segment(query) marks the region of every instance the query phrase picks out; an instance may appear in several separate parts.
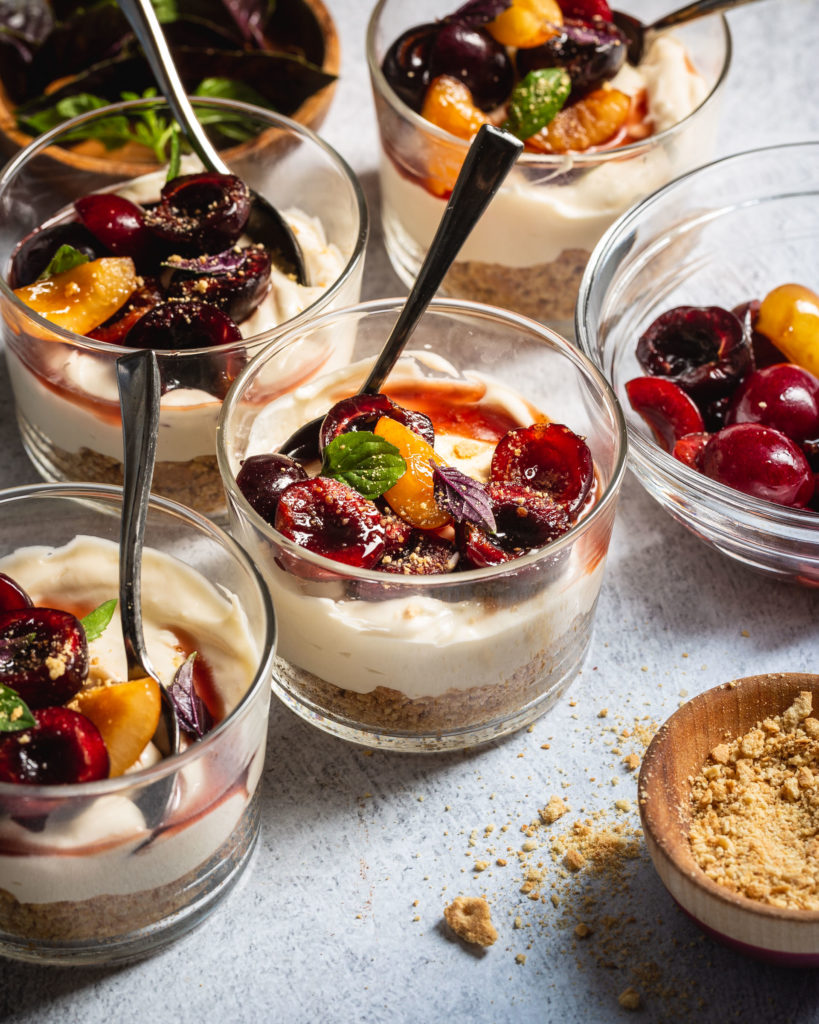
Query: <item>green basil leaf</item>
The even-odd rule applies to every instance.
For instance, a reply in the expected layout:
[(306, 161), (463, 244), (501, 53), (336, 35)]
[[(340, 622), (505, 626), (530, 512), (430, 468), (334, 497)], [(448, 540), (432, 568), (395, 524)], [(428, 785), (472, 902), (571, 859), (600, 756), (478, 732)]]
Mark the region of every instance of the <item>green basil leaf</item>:
[(89, 257), (69, 244), (62, 244), (56, 251), (46, 267), (37, 280), (44, 280), (89, 262)]
[(392, 487), (406, 472), (406, 462), (396, 447), (384, 439), (367, 430), (341, 434), (326, 447), (320, 475), (334, 478), (343, 481), (370, 500), (379, 496)]
[(87, 93), (78, 94), (64, 97), (52, 105), (35, 112), (28, 113), (21, 107), (16, 112), (17, 122), (20, 129), (34, 135), (43, 133), (71, 118), (105, 106), (109, 101), (101, 97)]
[(86, 633), (86, 637), (89, 642), (98, 639), (103, 633), (112, 619), (117, 603), (117, 599), (110, 599), (99, 606), (80, 620)]
[(248, 84), (231, 78), (214, 76), (203, 79), (195, 90), (195, 96), (227, 98), (236, 100), (263, 107), (270, 107), (268, 101), (254, 88)]
[(180, 132), (178, 126), (173, 124), (170, 138), (170, 151), (168, 163), (168, 171), (166, 181), (170, 181), (178, 176), (180, 172), (180, 157), (181, 153)]
[(564, 105), (571, 91), (571, 78), (563, 68), (546, 68), (531, 71), (514, 89), (509, 100), (508, 117), (503, 127), (522, 140), (529, 138), (551, 121)]
[(36, 722), (29, 708), (16, 691), (0, 683), (0, 733), (20, 731), (35, 726)]

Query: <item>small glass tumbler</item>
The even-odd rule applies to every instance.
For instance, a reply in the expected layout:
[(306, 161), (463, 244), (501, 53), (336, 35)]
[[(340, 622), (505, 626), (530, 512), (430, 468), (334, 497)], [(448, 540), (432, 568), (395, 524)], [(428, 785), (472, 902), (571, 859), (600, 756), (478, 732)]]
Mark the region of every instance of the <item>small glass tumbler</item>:
[[(311, 286), (302, 288), (287, 279), (274, 279), (270, 292), (243, 330), (252, 334), (236, 343), (157, 353), (161, 376), (173, 383), (162, 398), (153, 491), (211, 516), (223, 515), (225, 507), (215, 456), (215, 427), (224, 393), (238, 369), (289, 325), (324, 310), (359, 300), (368, 222), (365, 202), (358, 181), (342, 158), (308, 129), (269, 111), (234, 101), (195, 101), (195, 107), (215, 141), (240, 137), (249, 141), (224, 153), (233, 171), (286, 215), (301, 245)], [(50, 323), (21, 301), (8, 284), (10, 260), (21, 241), (39, 226), (71, 218), (73, 200), (97, 190), (138, 191), (142, 202), (157, 198), (166, 174), (151, 150), (141, 146), (115, 151), (106, 165), (100, 140), (106, 123), (171, 117), (163, 101), (141, 100), (111, 106), (71, 120), (36, 140), (9, 163), (0, 176), (0, 311), (18, 423), (26, 452), (44, 479), (116, 484), (122, 483), (122, 440), (115, 367), (117, 357), (130, 350), (120, 345), (91, 339)]]
[[(572, 338), (574, 307), (583, 270), (594, 247), (605, 230), (628, 207), (679, 174), (706, 161), (713, 154), (719, 111), (718, 98), (729, 66), (731, 44), (726, 20), (708, 17), (673, 30), (701, 77), (704, 98), (694, 111), (674, 125), (626, 145), (562, 154), (524, 152), (459, 254), (444, 282), (442, 294), (498, 305), (540, 320)], [(409, 5), (400, 0), (379, 0), (372, 13), (367, 36), (367, 53), (381, 143), (380, 185), (386, 248), (396, 273), (409, 286), (413, 281), (439, 221), (454, 180), (470, 143), (427, 121), (398, 97), (381, 70), (388, 47), (410, 27), (436, 21), (454, 8), (441, 0), (423, 0)]]
[[(186, 638), (211, 667), (213, 688), (224, 714), (215, 727), (176, 756), (111, 779), (58, 786), (0, 782), (0, 956), (50, 964), (102, 964), (130, 960), (147, 954), (188, 932), (228, 893), (248, 864), (259, 830), (259, 786), (265, 753), (275, 626), (268, 590), (242, 548), (210, 521), (165, 499), (152, 499), (148, 512), (142, 574), (142, 602), (149, 656), (160, 665), (164, 648), (156, 633)], [(122, 493), (117, 487), (42, 484), (0, 492), (0, 566), (22, 585), (35, 603), (83, 613), (118, 593), (118, 540)]]
[[(235, 483), (243, 459), (275, 449), (300, 425), (358, 389), (401, 309), (401, 300), (388, 299), (334, 312), (289, 333), (245, 369), (224, 404), (218, 432), (218, 456), (228, 498), (231, 531), (250, 552), (270, 586), (281, 636), (274, 673), (274, 691), (295, 712), (327, 732), (367, 745), (410, 751), (455, 749), (490, 740), (525, 725), (548, 709), (576, 676), (589, 644), (625, 459), (624, 430), (620, 408), (599, 372), (564, 339), (533, 321), (479, 304), (442, 300), (432, 303), (414, 333), (410, 345), (386, 382), (385, 391), (409, 405), (431, 393), (447, 407), (499, 394), (516, 421), (527, 425), (539, 412), (584, 436), (596, 463), (596, 502), (569, 532), (545, 547), (498, 566), (439, 575), (399, 575), (349, 567), (299, 547), (281, 535), (252, 509)], [(265, 378), (281, 378), (289, 361), (299, 363), (333, 351), (332, 369), (272, 401), (258, 399), (266, 393)]]

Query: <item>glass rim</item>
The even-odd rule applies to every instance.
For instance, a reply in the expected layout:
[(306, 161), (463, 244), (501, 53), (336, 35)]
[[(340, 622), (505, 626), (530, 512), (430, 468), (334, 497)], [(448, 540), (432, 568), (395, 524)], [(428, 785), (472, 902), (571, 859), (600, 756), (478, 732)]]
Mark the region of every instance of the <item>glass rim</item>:
[[(725, 49), (723, 63), (716, 81), (698, 106), (682, 119), (664, 130), (623, 146), (592, 152), (570, 152), (563, 154), (548, 154), (523, 151), (516, 162), (523, 168), (543, 166), (550, 167), (557, 173), (564, 173), (574, 167), (590, 167), (608, 163), (619, 158), (638, 156), (654, 149), (657, 145), (677, 134), (706, 107), (710, 105), (725, 83), (732, 62), (733, 43), (729, 25), (724, 15), (720, 14), (719, 19), (722, 30)], [(410, 123), (413, 127), (449, 144), (458, 144), (466, 151), (471, 143), (429, 122), (401, 100), (386, 80), (375, 54), (376, 41), (375, 37), (381, 13), (390, 0), (378, 0), (368, 22), (366, 34), (366, 54), (373, 90), (390, 104), (394, 111)]]
[[(363, 190), (358, 178), (344, 157), (314, 132), (304, 125), (276, 112), (241, 101), (218, 97), (189, 97), (195, 106), (213, 106), (238, 112), (258, 121), (267, 121), (267, 128), (277, 128), (301, 136), (307, 143), (316, 145), (340, 171), (350, 186), (358, 213), (359, 227), (351, 255), (338, 277), (310, 305), (290, 319), (252, 336), (220, 345), (186, 349), (161, 350), (156, 353), (161, 357), (187, 358), (212, 353), (224, 353), (235, 349), (267, 344), (285, 327), (311, 315), (316, 306), (329, 300), (344, 287), (364, 258), (369, 232), (369, 213)], [(82, 114), (63, 122), (36, 138), (12, 157), (0, 170), (0, 199), (32, 158), (43, 155), (63, 134), (98, 118), (142, 108), (159, 107), (170, 108), (163, 96), (117, 102)], [(94, 340), (52, 323), (35, 312), (14, 294), (3, 271), (0, 275), (0, 295), (40, 329), (53, 333), (60, 340), (99, 354), (117, 356), (134, 351), (126, 346)], [(163, 165), (159, 164), (153, 170), (146, 164), (146, 174), (161, 170)], [(112, 192), (127, 179), (123, 179), (112, 186)]]
[(305, 324), (294, 327), (249, 362), (235, 379), (221, 408), (216, 433), (216, 452), (219, 469), (229, 502), (236, 503), (253, 526), (291, 555), (337, 578), (360, 580), (409, 591), (428, 588), (445, 589), (509, 577), (572, 545), (607, 513), (616, 501), (626, 468), (627, 443), (626, 424), (620, 403), (605, 376), (591, 359), (550, 327), (523, 315), (498, 307), (463, 299), (435, 298), (424, 313), (460, 314), (482, 319), (497, 320), (535, 335), (575, 365), (586, 382), (596, 389), (613, 424), (616, 447), (610, 478), (592, 508), (562, 536), (520, 558), (491, 567), (454, 573), (422, 575), (387, 574), (346, 565), (304, 549), (280, 534), (251, 507), (237, 486), (228, 461), (227, 446), (228, 425), (247, 383), (260, 367), (300, 340), (305, 331), (313, 333), (341, 319), (401, 311), (406, 297), (390, 297), (370, 300), (327, 312)]
[[(38, 785), (0, 782), (0, 798), (8, 799), (47, 798), (51, 800), (104, 796), (151, 784), (184, 769), (204, 755), (248, 713), (260, 689), (270, 684), (277, 632), (277, 622), (269, 590), (255, 563), (242, 546), (216, 523), (195, 511), (174, 501), (151, 493), (148, 509), (173, 516), (214, 539), (240, 564), (254, 582), (265, 614), (265, 633), (260, 648), (260, 662), (253, 679), (244, 695), (224, 719), (203, 737), (195, 741), (185, 750), (152, 766), (115, 777), (82, 783)], [(78, 500), (103, 500), (112, 505), (122, 505), (123, 489), (114, 485), (46, 482), (0, 489), (0, 507), (10, 502), (34, 498), (72, 498)]]
[[(600, 368), (603, 354), (589, 332), (590, 311), (594, 297), (602, 298), (600, 290), (609, 286), (608, 276), (600, 272), (615, 258), (620, 266), (623, 242), (635, 231), (654, 208), (667, 202), (687, 187), (733, 166), (772, 157), (780, 168), (788, 152), (810, 152), (819, 157), (819, 139), (756, 148), (724, 156), (685, 173), (660, 187), (626, 211), (608, 228), (594, 248), (581, 279), (575, 313), (575, 329), (578, 343), (584, 353)], [(742, 520), (755, 517), (769, 524), (776, 522), (778, 527), (805, 530), (816, 535), (819, 519), (815, 513), (786, 506), (747, 494), (703, 475), (673, 457), (626, 420), (629, 454), (633, 460), (685, 488), (692, 497), (709, 505), (723, 505), (728, 513)], [(718, 212), (722, 215), (735, 209), (736, 205), (726, 205)], [(819, 194), (819, 175), (815, 191)]]

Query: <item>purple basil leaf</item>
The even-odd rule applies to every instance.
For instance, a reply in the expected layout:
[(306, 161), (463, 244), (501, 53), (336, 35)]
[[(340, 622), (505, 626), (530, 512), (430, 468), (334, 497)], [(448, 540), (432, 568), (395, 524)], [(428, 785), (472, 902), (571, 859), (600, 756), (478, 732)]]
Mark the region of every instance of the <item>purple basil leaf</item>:
[(238, 270), (246, 259), (246, 251), (233, 248), (214, 254), (207, 254), (191, 258), (183, 258), (175, 255), (162, 262), (163, 266), (177, 270), (191, 271), (200, 274), (222, 275), (231, 274)]
[(268, 3), (264, 0), (223, 0), (224, 5), (247, 42), (252, 42), (259, 48), (265, 48), (264, 27), (268, 10)]
[(457, 522), (468, 521), (491, 533), (498, 532), (490, 499), (482, 484), (453, 467), (440, 465), (429, 459), (433, 471), (434, 497), (437, 505)]
[(194, 651), (178, 669), (168, 690), (168, 694), (173, 704), (180, 727), (185, 732), (197, 738), (203, 737), (213, 725), (211, 716), (202, 700), (196, 692), (194, 685), (194, 662), (197, 655)]
[(449, 16), (441, 20), (446, 23), (456, 23), (472, 27), (479, 27), (491, 21), (512, 5), (512, 0), (470, 0)]
[(44, 41), (53, 29), (54, 19), (50, 5), (42, 0), (0, 0), (0, 28), (34, 46), (38, 45)]

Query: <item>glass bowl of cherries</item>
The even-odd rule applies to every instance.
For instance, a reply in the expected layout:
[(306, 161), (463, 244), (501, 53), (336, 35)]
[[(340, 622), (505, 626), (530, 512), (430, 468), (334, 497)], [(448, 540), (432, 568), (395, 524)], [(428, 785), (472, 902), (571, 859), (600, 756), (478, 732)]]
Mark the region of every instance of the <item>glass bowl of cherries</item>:
[[(223, 149), (240, 137), (248, 143), (231, 156), (231, 174), (210, 173), (188, 152), (163, 101), (150, 99), (119, 104), (82, 115), (42, 136), (15, 157), (0, 174), (0, 311), (18, 423), (24, 446), (40, 474), (47, 479), (119, 484), (122, 479), (122, 446), (115, 367), (117, 357), (136, 347), (156, 350), (163, 390), (153, 490), (211, 516), (224, 513), (224, 499), (215, 458), (215, 428), (222, 400), (241, 367), (286, 325), (329, 306), (349, 304), (359, 298), (368, 217), (361, 189), (347, 164), (312, 132), (272, 112), (231, 101), (196, 101), (196, 111), (215, 145)], [(296, 239), (304, 267), (300, 277), (282, 257), (280, 239), (257, 215), (255, 193), (272, 203)], [(82, 155), (119, 142), (127, 133), (132, 139), (129, 164), (82, 160)], [(76, 160), (67, 166), (52, 159), (53, 147), (72, 141)]]
[(819, 259), (819, 144), (806, 143), (748, 152), (713, 163), (673, 182), (622, 217), (599, 243), (582, 282), (576, 317), (578, 341), (611, 381), (626, 411), (632, 468), (647, 490), (667, 511), (710, 545), (756, 570), (807, 585), (819, 585), (819, 280), (814, 270)]

